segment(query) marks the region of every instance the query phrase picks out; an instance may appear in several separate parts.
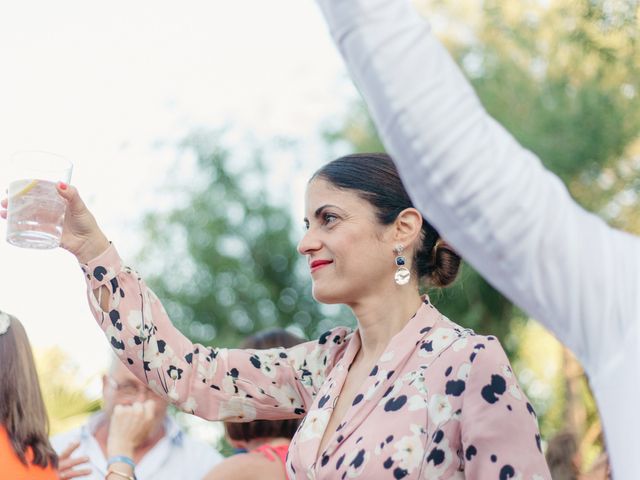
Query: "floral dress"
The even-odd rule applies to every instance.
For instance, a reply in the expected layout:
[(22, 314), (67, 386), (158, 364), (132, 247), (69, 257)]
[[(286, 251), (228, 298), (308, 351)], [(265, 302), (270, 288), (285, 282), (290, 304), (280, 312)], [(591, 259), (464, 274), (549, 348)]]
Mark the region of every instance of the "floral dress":
[[(173, 327), (159, 300), (133, 269), (124, 266), (113, 246), (83, 267), (86, 276), (90, 306), (114, 351), (135, 375), (182, 410), (211, 420), (240, 421), (305, 417), (290, 445), (287, 463), (288, 476), (293, 479), (342, 479), (358, 477), (368, 479), (547, 479), (551, 478), (542, 453), (536, 414), (520, 388), (497, 338), (478, 335), (453, 323), (437, 311), (427, 299), (403, 329), (392, 338), (323, 451), (319, 447), (335, 403), (361, 343), (358, 330), (337, 327), (321, 335), (319, 339), (287, 349), (251, 350), (213, 348), (194, 344)], [(93, 291), (105, 285), (110, 293), (107, 311), (103, 311)]]

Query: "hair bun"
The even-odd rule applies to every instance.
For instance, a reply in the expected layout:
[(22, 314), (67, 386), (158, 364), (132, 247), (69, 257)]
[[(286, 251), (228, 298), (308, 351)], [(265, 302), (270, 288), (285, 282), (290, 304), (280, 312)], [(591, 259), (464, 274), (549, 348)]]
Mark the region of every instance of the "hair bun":
[(431, 270), (429, 277), (429, 283), (434, 286), (439, 287), (446, 287), (454, 282), (459, 272), (461, 262), (461, 258), (450, 245), (440, 238), (433, 249), (432, 255)]

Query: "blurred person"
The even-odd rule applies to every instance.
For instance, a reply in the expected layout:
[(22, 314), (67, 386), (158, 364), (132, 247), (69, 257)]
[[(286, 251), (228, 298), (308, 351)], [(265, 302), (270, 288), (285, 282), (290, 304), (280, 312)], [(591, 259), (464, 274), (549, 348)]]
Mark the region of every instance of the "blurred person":
[[(114, 357), (108, 373), (103, 376), (102, 385), (104, 404), (103, 410), (89, 418), (86, 424), (74, 430), (54, 436), (52, 442), (54, 448), (61, 453), (60, 478), (65, 479), (71, 478), (104, 479), (111, 464), (119, 457), (126, 457), (128, 463), (116, 462), (116, 470), (123, 472), (134, 468), (137, 480), (187, 479), (200, 480), (222, 459), (221, 455), (208, 445), (187, 435), (167, 414), (167, 402), (158, 396), (124, 367), (118, 359)], [(135, 428), (136, 434), (129, 439), (122, 435), (122, 431), (127, 431), (125, 427)], [(114, 430), (114, 416), (117, 411), (120, 419)], [(130, 407), (138, 405), (135, 409), (120, 407)]]
[(58, 458), (48, 439), (49, 424), (31, 348), (26, 332), (18, 319), (0, 310), (0, 367), (2, 371), (0, 377), (0, 478), (9, 480), (51, 480), (57, 478), (56, 470)]
[(615, 478), (637, 478), (640, 471), (640, 436), (630, 433), (640, 430), (640, 411), (636, 404), (640, 391), (640, 238), (613, 228), (575, 203), (558, 177), (543, 167), (537, 156), (524, 148), (484, 110), (471, 86), (432, 31), (408, 0), (318, 0), (332, 35), (373, 118), (384, 145), (392, 155), (415, 205), (450, 243), (485, 278), (514, 303), (543, 324), (574, 352), (586, 370), (600, 413)]
[(304, 418), (289, 447), (286, 470), (290, 478), (374, 477), (382, 473), (407, 480), (421, 478), (551, 478), (541, 448), (536, 414), (519, 385), (503, 349), (496, 337), (479, 335), (452, 322), (434, 307), (427, 296), (420, 295), (420, 287), (446, 287), (456, 279), (461, 259), (412, 205), (392, 160), (386, 154), (359, 154), (342, 157), (322, 166), (308, 181), (305, 199), (305, 233), (297, 248), (309, 265), (313, 296), (319, 303), (348, 305), (356, 318), (357, 329), (337, 326), (313, 341), (287, 349), (279, 348), (264, 350), (214, 348), (192, 343), (174, 327), (161, 303), (137, 272), (125, 265), (72, 185), (58, 184), (58, 192), (67, 202), (61, 246), (77, 256), (87, 284), (89, 305), (110, 346), (131, 372), (151, 389), (183, 410), (208, 419), (234, 422)]
[(549, 440), (545, 454), (547, 461), (553, 480), (578, 480), (580, 471), (580, 461), (577, 442), (574, 434), (570, 432), (566, 431), (559, 433)]
[[(244, 452), (231, 456), (220, 463), (207, 475), (206, 480), (213, 480), (229, 478), (240, 480), (244, 479), (251, 480), (258, 478), (262, 480), (281, 480), (286, 479), (286, 457), (290, 443), (299, 425), (299, 419), (286, 419), (277, 421), (263, 420), (256, 420), (244, 423), (225, 422), (226, 437), (229, 443), (235, 448)], [(277, 347), (290, 348), (303, 342), (304, 340), (282, 329), (272, 329), (254, 334), (241, 343), (240, 348), (261, 350)]]

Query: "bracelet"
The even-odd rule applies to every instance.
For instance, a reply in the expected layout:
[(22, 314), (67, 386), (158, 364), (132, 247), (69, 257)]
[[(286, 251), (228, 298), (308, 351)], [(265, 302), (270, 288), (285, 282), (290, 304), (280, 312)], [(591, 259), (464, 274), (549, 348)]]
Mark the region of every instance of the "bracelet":
[(113, 474), (125, 479), (126, 480), (136, 480), (135, 473), (133, 477), (125, 473), (109, 468), (106, 474), (105, 479), (108, 479), (111, 474)]
[(123, 463), (128, 465), (133, 469), (135, 469), (136, 465), (134, 461), (129, 457), (122, 455), (119, 455), (108, 458), (107, 467), (110, 467), (112, 464), (117, 463)]

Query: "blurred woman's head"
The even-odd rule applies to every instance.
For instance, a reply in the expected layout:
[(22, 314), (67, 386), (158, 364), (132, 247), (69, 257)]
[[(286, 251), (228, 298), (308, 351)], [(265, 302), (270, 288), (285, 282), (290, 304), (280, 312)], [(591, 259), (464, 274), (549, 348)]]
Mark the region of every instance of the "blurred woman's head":
[[(267, 420), (259, 420), (243, 423), (239, 423), (225, 422), (225, 427), (228, 438), (237, 446), (243, 446), (254, 440), (280, 438), (292, 439), (298, 427), (300, 419), (295, 418), (275, 421)], [(250, 336), (245, 339), (240, 346), (240, 348), (247, 349), (255, 349), (259, 350), (279, 347), (286, 348), (290, 348), (305, 341), (283, 329), (269, 329)]]
[(49, 424), (29, 341), (22, 324), (14, 317), (0, 310), (0, 423), (6, 430), (16, 453), (22, 462), (46, 467), (50, 464), (57, 467), (57, 455), (48, 441)]

